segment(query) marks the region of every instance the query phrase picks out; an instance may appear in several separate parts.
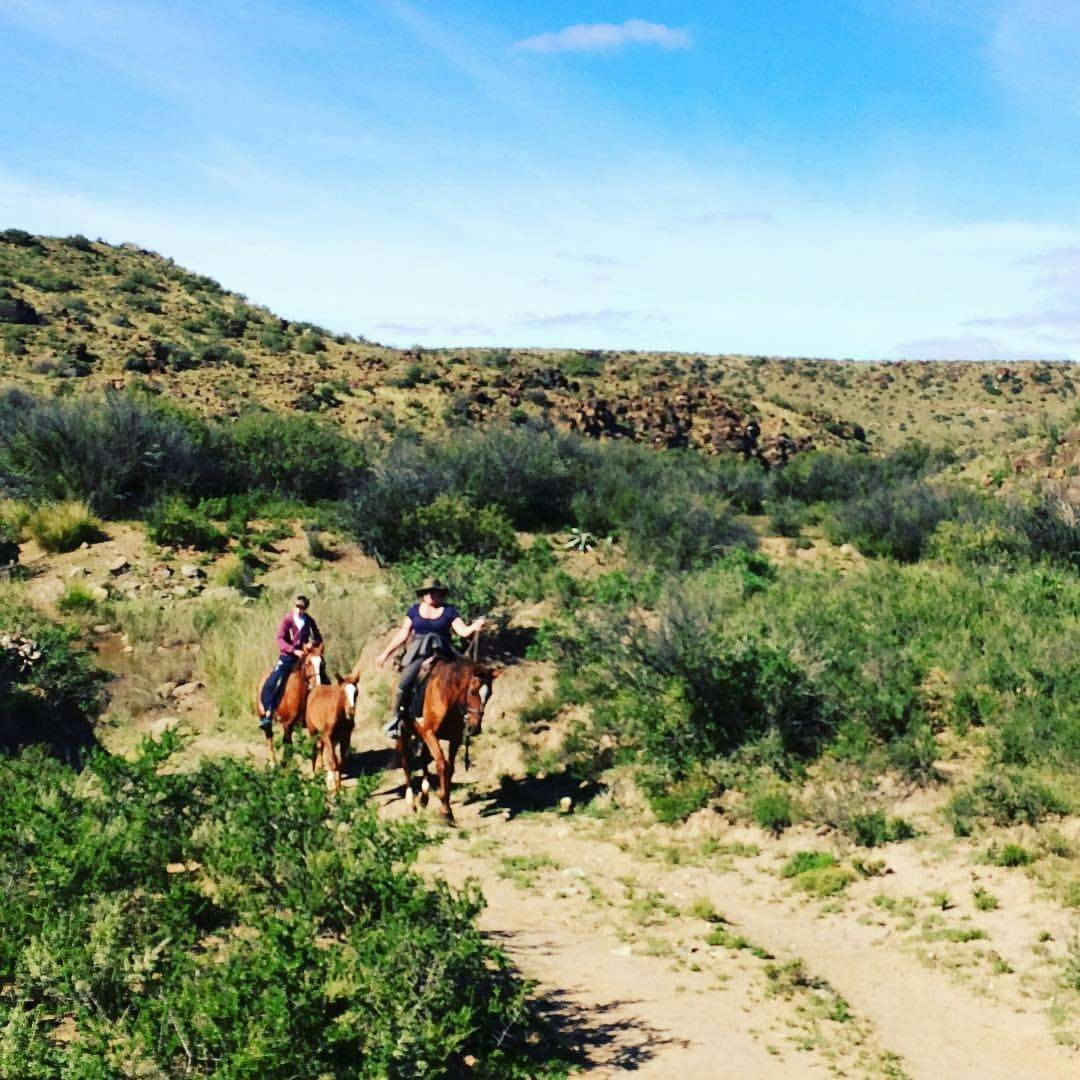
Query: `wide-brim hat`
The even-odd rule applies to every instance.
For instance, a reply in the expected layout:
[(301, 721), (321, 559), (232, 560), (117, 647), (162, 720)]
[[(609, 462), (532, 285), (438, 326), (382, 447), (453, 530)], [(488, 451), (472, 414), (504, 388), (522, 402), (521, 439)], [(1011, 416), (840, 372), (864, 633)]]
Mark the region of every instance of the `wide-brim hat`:
[(425, 579), (416, 591), (416, 596), (422, 596), (428, 593), (441, 593), (445, 595), (450, 594), (450, 587), (436, 577), (430, 577)]

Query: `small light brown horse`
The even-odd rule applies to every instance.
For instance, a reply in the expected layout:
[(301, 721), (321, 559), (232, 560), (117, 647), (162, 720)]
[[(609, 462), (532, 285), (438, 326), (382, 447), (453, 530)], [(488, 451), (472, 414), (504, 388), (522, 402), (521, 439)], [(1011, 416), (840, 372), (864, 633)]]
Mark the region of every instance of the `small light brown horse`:
[(340, 792), (342, 766), (349, 752), (357, 697), (357, 675), (343, 677), (339, 674), (335, 685), (316, 685), (309, 693), (305, 714), (305, 728), (316, 740), (312, 752), (312, 777), (317, 773), (317, 760), (323, 763), (327, 771), (327, 784), (335, 793)]
[[(322, 643), (318, 645), (308, 645), (299, 651), (297, 663), (287, 677), (283, 692), (274, 712), (282, 727), (283, 745), (291, 746), (294, 726), (303, 724), (309, 692), (320, 683), (322, 675), (323, 647)], [(257, 685), (255, 691), (255, 704), (257, 715), (262, 716), (260, 695), (262, 687), (271, 672), (267, 672)], [(267, 745), (271, 761), (277, 763), (277, 758), (273, 741), (273, 726), (266, 731)]]
[[(427, 770), (428, 759), (434, 763), (437, 771), (442, 815), (449, 825), (454, 823), (450, 803), (450, 793), (456, 757), (467, 730), (469, 735), (480, 735), (485, 707), (490, 697), (493, 680), (502, 672), (466, 658), (438, 661), (433, 668), (424, 692), (423, 713), (421, 719), (405, 721), (397, 746), (405, 778), (405, 799), (410, 810), (415, 810), (415, 794), (412, 784), (412, 773), (416, 767), (422, 769), (420, 792), (421, 803), (426, 804), (431, 785)], [(421, 740), (429, 756), (413, 760), (413, 733)], [(440, 739), (448, 743), (447, 755), (443, 755)]]

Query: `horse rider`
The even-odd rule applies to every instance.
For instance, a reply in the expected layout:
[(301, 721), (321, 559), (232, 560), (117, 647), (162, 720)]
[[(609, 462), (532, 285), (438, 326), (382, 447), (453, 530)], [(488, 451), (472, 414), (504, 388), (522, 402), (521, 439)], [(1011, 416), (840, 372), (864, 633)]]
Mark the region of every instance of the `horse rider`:
[(323, 639), (315, 619), (308, 613), (309, 601), (303, 594), (295, 597), (293, 609), (282, 618), (277, 632), (278, 660), (262, 688), (260, 700), (263, 710), (259, 725), (265, 731), (271, 730), (273, 712), (279, 701), (286, 681), (297, 662), (299, 652), (309, 644), (320, 645)]
[(406, 644), (392, 717), (385, 729), (390, 738), (395, 739), (400, 735), (402, 721), (406, 718), (414, 685), (423, 661), (433, 654), (451, 658), (457, 655), (452, 645), (451, 632), (466, 640), (484, 629), (485, 619), (479, 618), (469, 625), (465, 623), (456, 607), (447, 603), (449, 587), (436, 578), (427, 578), (416, 591), (419, 601), (410, 607), (403, 622), (374, 663), (380, 670), (391, 655), (402, 645)]

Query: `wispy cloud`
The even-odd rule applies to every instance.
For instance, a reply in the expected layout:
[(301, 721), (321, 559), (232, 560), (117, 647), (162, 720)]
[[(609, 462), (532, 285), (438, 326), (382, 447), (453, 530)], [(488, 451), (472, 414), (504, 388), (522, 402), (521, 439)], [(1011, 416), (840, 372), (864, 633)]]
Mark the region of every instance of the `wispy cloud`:
[(1021, 259), (1019, 265), (1035, 267), (1039, 273), (1032, 283), (1036, 289), (1043, 289), (1049, 294), (1044, 302), (1022, 311), (970, 319), (965, 325), (977, 327), (993, 327), (1032, 331), (1042, 340), (1075, 343), (1080, 341), (1080, 301), (1076, 298), (1080, 287), (1080, 248), (1064, 246)]
[(1063, 359), (1062, 354), (1046, 355), (1015, 349), (994, 338), (981, 335), (972, 334), (947, 337), (925, 338), (902, 342), (896, 348), (896, 355), (908, 359), (945, 360), (967, 359), (972, 360), (1040, 360)]
[(619, 51), (628, 45), (648, 45), (671, 51), (690, 48), (692, 43), (690, 34), (684, 30), (638, 19), (630, 19), (621, 24), (606, 23), (576, 24), (557, 31), (544, 32), (516, 43), (517, 49), (544, 54), (576, 52), (582, 53)]
[(523, 313), (516, 318), (517, 324), (530, 329), (557, 329), (583, 327), (619, 328), (644, 322), (653, 323), (671, 323), (671, 317), (658, 312), (613, 309), (609, 308), (593, 311), (579, 311), (548, 314)]

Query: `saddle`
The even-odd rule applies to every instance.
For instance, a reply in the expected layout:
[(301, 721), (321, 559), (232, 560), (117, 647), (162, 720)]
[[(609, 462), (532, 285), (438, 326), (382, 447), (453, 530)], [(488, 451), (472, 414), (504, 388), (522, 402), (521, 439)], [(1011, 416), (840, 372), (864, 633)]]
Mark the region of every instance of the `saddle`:
[(408, 716), (414, 721), (420, 719), (423, 714), (423, 706), (428, 682), (432, 671), (437, 663), (445, 658), (438, 653), (434, 653), (424, 660), (419, 669), (411, 691), (411, 696), (407, 707)]

